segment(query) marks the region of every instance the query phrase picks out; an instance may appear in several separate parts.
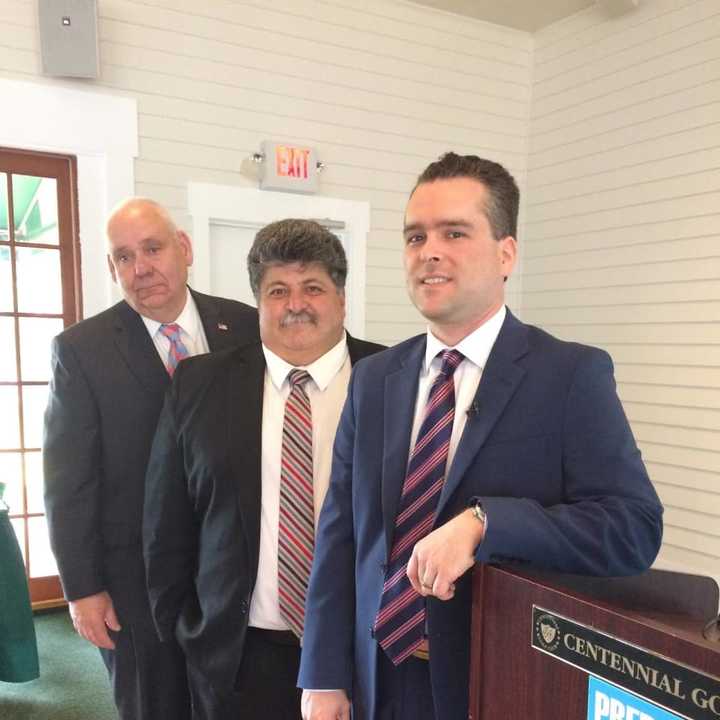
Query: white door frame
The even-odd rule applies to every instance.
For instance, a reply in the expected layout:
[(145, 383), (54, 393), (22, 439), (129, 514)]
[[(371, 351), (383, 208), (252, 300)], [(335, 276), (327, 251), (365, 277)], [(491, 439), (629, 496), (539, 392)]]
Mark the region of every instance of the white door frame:
[(188, 209), (192, 219), (194, 258), (192, 273), (192, 286), (202, 292), (211, 292), (210, 243), (210, 225), (226, 225), (257, 230), (269, 223), (286, 217), (328, 219), (344, 223), (345, 247), (349, 269), (346, 287), (346, 327), (351, 334), (362, 339), (365, 335), (365, 278), (366, 248), (370, 217), (370, 203), (319, 196), (267, 191), (253, 188), (202, 183), (188, 183)]
[(107, 268), (104, 223), (110, 209), (124, 198), (134, 194), (134, 159), (138, 154), (137, 104), (134, 99), (110, 95), (106, 92), (93, 92), (70, 89), (59, 82), (38, 83), (0, 79), (0, 95), (9, 111), (4, 113), (0, 127), (0, 146), (75, 155), (77, 159), (77, 174), (83, 298), (83, 314), (86, 318), (104, 309), (118, 298)]

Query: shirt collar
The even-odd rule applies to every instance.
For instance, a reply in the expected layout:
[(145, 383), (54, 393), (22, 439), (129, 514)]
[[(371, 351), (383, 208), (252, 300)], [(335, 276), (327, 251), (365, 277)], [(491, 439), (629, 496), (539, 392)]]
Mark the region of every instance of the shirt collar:
[[(201, 323), (198, 311), (194, 300), (190, 292), (186, 290), (186, 300), (183, 309), (177, 318), (173, 322), (179, 325), (182, 330), (189, 336), (194, 339), (198, 337)], [(154, 337), (163, 323), (142, 315), (140, 315), (151, 337)]]
[[(332, 348), (308, 366), (299, 366), (307, 371), (320, 391), (324, 391), (343, 366), (348, 356), (346, 333), (343, 333), (342, 339)], [(291, 365), (264, 345), (262, 347), (269, 375), (275, 387), (280, 390), (290, 371), (298, 366)]]
[(480, 368), (484, 367), (506, 317), (506, 308), (504, 304), (496, 313), (479, 327), (460, 341), (456, 346), (450, 348), (435, 337), (429, 328), (427, 332), (426, 348), (423, 369), (424, 374), (429, 372), (431, 364), (438, 354), (447, 349), (456, 349), (472, 362)]

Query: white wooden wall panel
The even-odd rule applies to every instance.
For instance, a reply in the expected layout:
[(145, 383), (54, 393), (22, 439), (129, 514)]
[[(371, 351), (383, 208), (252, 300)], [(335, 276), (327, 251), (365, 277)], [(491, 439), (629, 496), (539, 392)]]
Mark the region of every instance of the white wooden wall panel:
[(652, 477), (666, 506), (664, 542), (659, 561), (660, 565), (720, 576), (720, 357), (720, 47), (720, 7), (715, 0), (646, 0), (637, 11), (609, 22), (593, 7), (536, 34), (522, 289), (523, 317), (562, 337), (604, 347), (613, 356), (620, 395)]
[(720, 336), (717, 329), (720, 309), (720, 17), (717, 0), (646, 0), (638, 11), (608, 22), (594, 7), (531, 35), (394, 0), (211, 0), (102, 0), (100, 6), (101, 79), (93, 83), (41, 78), (34, 0), (0, 0), (0, 75), (130, 96), (138, 101), (140, 154), (136, 164), (136, 191), (166, 203), (182, 223), (186, 220), (188, 181), (254, 185), (238, 168), (265, 138), (315, 145), (327, 167), (320, 184), (324, 195), (371, 202), (371, 221), (367, 257), (367, 336), (390, 344), (422, 330), (425, 324), (408, 301), (404, 285), (400, 231), (407, 194), (419, 170), (446, 149), (483, 154), (503, 162), (517, 176), (523, 192), (520, 239), (522, 274), (508, 285), (509, 304), (527, 319), (561, 336), (605, 347), (613, 356), (620, 393), (653, 478), (667, 506), (667, 532), (660, 562), (717, 575), (720, 508)]
[[(101, 78), (98, 82), (69, 81), (65, 84), (132, 96), (138, 101), (140, 154), (136, 166), (136, 191), (166, 203), (183, 224), (187, 219), (187, 183), (193, 181), (253, 185), (239, 171), (242, 160), (256, 151), (264, 138), (314, 145), (327, 168), (320, 183), (323, 195), (371, 202), (371, 229), (368, 241), (367, 337), (393, 343), (424, 328), (405, 295), (400, 250), (403, 209), (410, 189), (422, 167), (448, 149), (486, 154), (510, 165), (523, 183), (525, 179), (533, 46), (531, 35), (394, 0), (259, 0), (239, 3), (232, 0), (102, 0), (99, 4)], [(41, 78), (35, 0), (0, 0), (0, 74), (45, 82), (65, 83)], [(516, 298), (521, 284), (517, 279), (509, 288)]]

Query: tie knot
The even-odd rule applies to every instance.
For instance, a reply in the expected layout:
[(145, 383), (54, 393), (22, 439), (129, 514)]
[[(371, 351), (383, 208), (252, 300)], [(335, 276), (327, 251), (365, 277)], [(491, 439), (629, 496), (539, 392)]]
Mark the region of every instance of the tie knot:
[(442, 364), (440, 373), (449, 378), (452, 377), (454, 372), (457, 368), (464, 358), (464, 355), (460, 352), (456, 350), (444, 350), (442, 353)]
[(302, 387), (311, 377), (309, 373), (305, 370), (295, 368), (288, 373), (288, 381), (290, 384), (291, 388), (298, 386)]
[(180, 337), (180, 333), (181, 329), (177, 323), (171, 323), (167, 324), (161, 324), (159, 329), (162, 334), (170, 340), (176, 339)]

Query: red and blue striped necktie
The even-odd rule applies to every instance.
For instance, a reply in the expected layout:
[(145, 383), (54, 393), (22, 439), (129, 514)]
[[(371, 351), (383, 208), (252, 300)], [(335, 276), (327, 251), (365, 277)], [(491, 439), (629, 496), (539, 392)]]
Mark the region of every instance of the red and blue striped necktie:
[(426, 600), (413, 589), (406, 574), (407, 566), (415, 544), (430, 532), (434, 523), (437, 506), (444, 480), (455, 411), (455, 398), (453, 374), (465, 356), (456, 350), (445, 350), (442, 354), (442, 367), (431, 388), (421, 426), (409, 462), (396, 517), (392, 548), (387, 568), (380, 607), (375, 623), (375, 636), (383, 649), (394, 664), (398, 665), (420, 647), (424, 638), (426, 611)]
[(278, 586), (280, 614), (290, 628), (299, 638), (303, 636), (305, 602), (314, 548), (314, 510), (312, 432), (312, 418), (310, 401), (304, 386), (311, 376), (305, 370), (293, 369), (288, 375), (290, 390), (286, 403), (282, 436), (278, 549)]
[(161, 324), (159, 330), (169, 341), (170, 345), (166, 366), (168, 372), (171, 378), (179, 362), (183, 359), (189, 357), (190, 353), (181, 338), (181, 328), (176, 322), (169, 324)]

